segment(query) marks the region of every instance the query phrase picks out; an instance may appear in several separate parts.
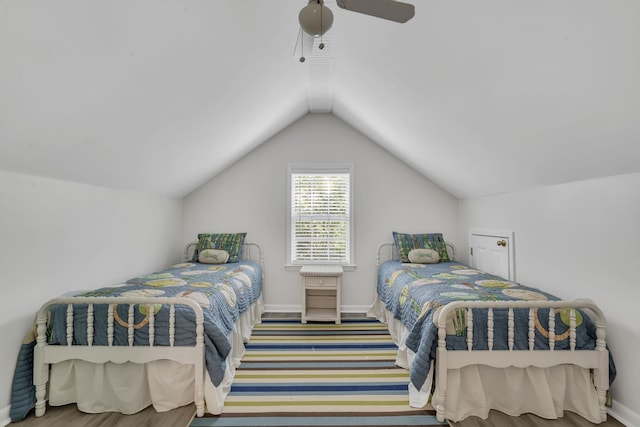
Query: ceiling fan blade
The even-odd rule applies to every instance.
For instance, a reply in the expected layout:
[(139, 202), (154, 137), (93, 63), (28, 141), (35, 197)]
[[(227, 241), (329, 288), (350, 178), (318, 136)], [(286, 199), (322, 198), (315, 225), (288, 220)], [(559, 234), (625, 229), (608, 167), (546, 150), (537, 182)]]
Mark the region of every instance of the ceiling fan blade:
[(337, 0), (337, 5), (344, 9), (401, 23), (406, 22), (414, 16), (415, 12), (414, 5), (393, 0)]

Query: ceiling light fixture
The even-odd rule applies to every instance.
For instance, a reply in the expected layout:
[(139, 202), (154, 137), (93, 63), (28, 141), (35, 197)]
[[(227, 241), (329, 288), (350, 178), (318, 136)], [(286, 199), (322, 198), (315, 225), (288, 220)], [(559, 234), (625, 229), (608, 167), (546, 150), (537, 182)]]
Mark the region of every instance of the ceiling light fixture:
[(328, 7), (324, 6), (324, 0), (309, 0), (309, 4), (302, 9), (299, 14), (299, 23), (304, 32), (315, 37), (321, 36), (330, 29), (333, 23), (333, 13)]

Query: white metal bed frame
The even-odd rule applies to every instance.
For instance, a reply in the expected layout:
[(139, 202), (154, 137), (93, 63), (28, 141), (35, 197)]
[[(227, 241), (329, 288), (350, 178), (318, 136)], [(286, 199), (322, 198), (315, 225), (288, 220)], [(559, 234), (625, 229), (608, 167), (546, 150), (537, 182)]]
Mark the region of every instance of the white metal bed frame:
[[(205, 411), (204, 394), (204, 381), (206, 377), (203, 314), (200, 304), (186, 297), (62, 297), (50, 300), (39, 309), (36, 319), (36, 344), (34, 348), (33, 379), (36, 390), (35, 416), (39, 417), (44, 415), (46, 410), (47, 385), (49, 378), (49, 365), (68, 360), (82, 360), (93, 363), (113, 362), (118, 363), (132, 362), (141, 364), (158, 360), (170, 360), (194, 366), (195, 383), (194, 398), (197, 417), (203, 416)], [(185, 306), (193, 311), (195, 315), (194, 329), (196, 336), (195, 346), (174, 346), (176, 306)], [(67, 335), (67, 345), (48, 345), (46, 338), (48, 320), (50, 307), (59, 304), (67, 305), (66, 331)], [(128, 346), (113, 345), (114, 313), (114, 305), (128, 305)], [(154, 345), (156, 331), (153, 304), (164, 304), (169, 306), (169, 322), (168, 326), (169, 346), (160, 346)], [(73, 345), (73, 305), (87, 305), (87, 345)], [(149, 345), (134, 345), (134, 307), (141, 304), (148, 305), (146, 321), (149, 327)], [(99, 304), (109, 304), (106, 316), (108, 345), (93, 345), (94, 325), (94, 306)], [(244, 242), (242, 260), (255, 259), (263, 266), (263, 250), (259, 244)], [(190, 261), (189, 252), (195, 243), (191, 242), (185, 247), (185, 259)], [(257, 249), (257, 254), (252, 253), (252, 249)]]
[[(593, 370), (593, 383), (598, 396), (600, 417), (603, 422), (607, 420), (606, 395), (609, 388), (609, 353), (606, 346), (606, 317), (593, 301), (585, 299), (571, 301), (456, 301), (443, 306), (437, 320), (438, 332), (438, 344), (435, 365), (435, 377), (437, 394), (434, 407), (439, 421), (445, 421), (447, 380), (448, 371), (474, 365), (483, 365), (498, 368), (514, 367), (519, 368), (533, 367), (546, 368), (566, 364)], [(467, 350), (446, 350), (446, 327), (447, 321), (454, 311), (461, 309), (465, 310), (467, 333)], [(595, 350), (576, 350), (576, 309), (584, 309), (595, 324), (597, 340)], [(570, 313), (569, 338), (571, 347), (567, 350), (555, 350), (555, 309), (569, 309)], [(534, 350), (535, 325), (534, 311), (541, 308), (549, 308), (549, 325), (548, 350)], [(487, 340), (487, 350), (477, 350), (473, 348), (473, 309), (488, 309)], [(493, 350), (494, 325), (492, 312), (497, 309), (508, 309), (507, 326), (508, 350)], [(527, 326), (528, 350), (514, 349), (515, 326), (513, 309), (528, 309), (529, 313)], [(398, 259), (393, 243), (381, 243), (377, 249), (377, 268), (382, 263), (383, 251), (389, 250), (388, 259)]]

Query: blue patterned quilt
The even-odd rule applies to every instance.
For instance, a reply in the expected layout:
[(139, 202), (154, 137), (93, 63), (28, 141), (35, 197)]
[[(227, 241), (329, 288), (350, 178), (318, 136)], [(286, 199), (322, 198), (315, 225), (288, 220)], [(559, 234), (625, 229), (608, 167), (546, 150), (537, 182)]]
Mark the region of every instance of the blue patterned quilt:
[[(163, 271), (131, 279), (124, 284), (99, 289), (73, 295), (80, 296), (116, 297), (121, 296), (165, 297), (185, 297), (195, 300), (202, 308), (204, 316), (204, 330), (206, 367), (214, 385), (219, 385), (225, 375), (225, 360), (231, 349), (230, 335), (237, 319), (260, 297), (262, 290), (262, 267), (256, 262), (247, 260), (235, 263), (219, 264), (204, 264), (189, 262), (174, 265)], [(32, 380), (33, 338), (32, 332), (21, 348), (13, 380), (11, 414), (12, 422), (24, 418), (35, 402)], [(195, 344), (195, 316), (191, 308), (176, 306), (175, 346)], [(49, 344), (66, 344), (66, 306), (52, 306), (48, 337)], [(156, 305), (154, 309), (155, 329), (155, 346), (169, 345), (168, 328), (168, 306)], [(114, 309), (114, 345), (128, 345), (128, 304)], [(147, 306), (140, 306), (135, 309), (134, 324), (134, 345), (149, 345)], [(86, 306), (74, 306), (74, 344), (86, 345)], [(106, 311), (107, 307), (95, 305), (94, 345), (107, 345), (106, 316), (101, 316), (99, 311)]]
[[(530, 301), (559, 300), (554, 296), (535, 288), (527, 287), (469, 267), (457, 262), (444, 262), (433, 264), (415, 264), (387, 261), (380, 266), (378, 275), (377, 292), (386, 309), (404, 324), (409, 332), (405, 345), (416, 354), (410, 369), (410, 380), (417, 389), (422, 389), (437, 351), (437, 328), (433, 320), (438, 308), (453, 301), (466, 300), (526, 300)], [(578, 311), (576, 315), (576, 349), (594, 349), (596, 340), (595, 326), (584, 312)], [(447, 332), (447, 349), (467, 349), (464, 313), (461, 309), (456, 313)], [(487, 310), (473, 309), (474, 326), (473, 343), (474, 349), (487, 349)], [(507, 311), (494, 309), (494, 350), (508, 349)], [(515, 309), (514, 313), (516, 326), (514, 349), (528, 349), (528, 328), (517, 325), (528, 325), (528, 309)], [(555, 331), (556, 335), (555, 349), (561, 350), (569, 347), (568, 331), (569, 327), (568, 310), (557, 310)], [(548, 309), (539, 309), (536, 319), (535, 349), (548, 349)], [(615, 378), (615, 367), (610, 357), (610, 382)]]

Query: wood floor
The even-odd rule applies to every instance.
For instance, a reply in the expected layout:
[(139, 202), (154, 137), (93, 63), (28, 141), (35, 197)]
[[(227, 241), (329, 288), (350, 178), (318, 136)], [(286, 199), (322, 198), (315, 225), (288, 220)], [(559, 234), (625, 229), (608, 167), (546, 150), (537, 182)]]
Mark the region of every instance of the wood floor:
[[(49, 407), (44, 417), (37, 418), (32, 414), (22, 421), (8, 425), (12, 427), (136, 427), (144, 426), (153, 427), (188, 427), (195, 414), (195, 405), (189, 405), (166, 412), (158, 413), (151, 407), (132, 415), (124, 415), (116, 413), (88, 414), (78, 411), (75, 404), (58, 407)], [(566, 412), (563, 418), (555, 420), (548, 420), (530, 414), (526, 414), (518, 417), (512, 417), (497, 411), (491, 411), (489, 417), (486, 421), (476, 417), (470, 417), (458, 423), (449, 423), (453, 427), (590, 427), (596, 425), (570, 412)], [(596, 426), (600, 427), (625, 427), (622, 423), (609, 416), (607, 422)]]
[[(25, 419), (19, 422), (8, 424), (12, 427), (135, 427), (143, 426), (156, 427), (188, 427), (195, 414), (195, 405), (189, 405), (166, 412), (158, 413), (151, 406), (134, 415), (125, 415), (117, 413), (87, 414), (79, 411), (75, 404), (58, 407), (48, 407), (46, 414), (42, 417), (36, 418), (33, 412)], [(572, 413), (566, 412), (562, 419), (554, 420), (548, 420), (529, 414), (518, 417), (511, 417), (497, 411), (491, 411), (489, 418), (485, 420), (475, 417), (471, 417), (458, 423), (449, 423), (454, 427), (587, 427), (595, 425)], [(265, 313), (262, 318), (300, 318), (300, 313)], [(608, 422), (597, 425), (601, 427), (624, 427), (624, 425), (613, 418), (608, 416)], [(355, 314), (343, 313), (342, 318), (357, 317), (363, 317), (365, 314)]]
[(483, 420), (477, 417), (470, 417), (458, 423), (449, 423), (453, 427), (503, 427), (507, 426), (512, 427), (589, 427), (593, 426), (604, 427), (624, 427), (626, 426), (609, 415), (607, 422), (599, 424), (594, 424), (575, 414), (570, 412), (565, 412), (563, 417), (559, 419), (553, 420), (544, 419), (531, 414), (527, 414), (516, 417), (509, 416), (498, 411), (491, 411), (487, 420)]
[(12, 427), (111, 427), (115, 426), (122, 427), (188, 427), (195, 414), (195, 405), (189, 405), (166, 412), (158, 413), (153, 408), (149, 407), (138, 413), (131, 415), (125, 415), (117, 413), (87, 414), (79, 411), (75, 404), (56, 407), (48, 407), (44, 416), (36, 418), (33, 412), (26, 418), (19, 422), (8, 424)]

